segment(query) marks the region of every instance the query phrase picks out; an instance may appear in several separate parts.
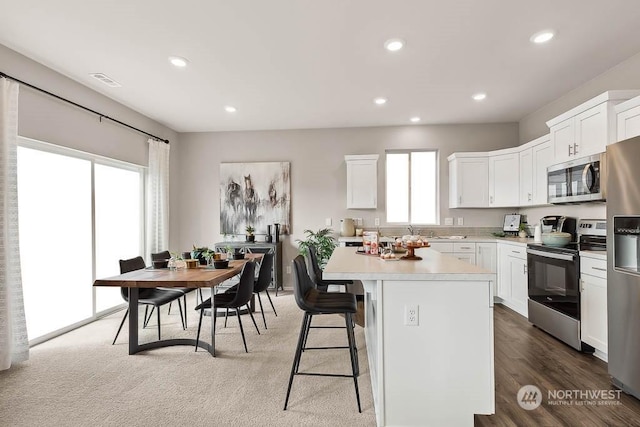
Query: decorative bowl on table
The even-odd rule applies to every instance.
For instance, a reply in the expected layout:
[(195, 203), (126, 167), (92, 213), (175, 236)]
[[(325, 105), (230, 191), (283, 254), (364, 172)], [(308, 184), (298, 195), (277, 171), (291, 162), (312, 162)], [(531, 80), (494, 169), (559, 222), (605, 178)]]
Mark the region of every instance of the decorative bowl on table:
[(571, 242), (572, 236), (570, 233), (562, 232), (552, 232), (548, 233), (542, 233), (542, 244), (553, 247), (563, 247), (567, 245)]
[(186, 268), (189, 269), (193, 269), (198, 267), (199, 261), (198, 259), (187, 259), (183, 261), (186, 263)]
[(229, 261), (227, 260), (213, 260), (213, 264), (214, 268), (219, 269), (223, 269), (228, 268)]

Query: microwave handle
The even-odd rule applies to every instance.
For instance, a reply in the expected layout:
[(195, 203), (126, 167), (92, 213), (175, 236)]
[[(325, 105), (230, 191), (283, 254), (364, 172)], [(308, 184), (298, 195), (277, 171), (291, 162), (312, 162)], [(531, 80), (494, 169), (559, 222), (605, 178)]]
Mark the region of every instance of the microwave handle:
[[(582, 174), (582, 180), (584, 187), (588, 189), (590, 193), (592, 192), (595, 185), (596, 180), (595, 179), (595, 170), (592, 164), (587, 164), (584, 168)], [(589, 186), (588, 179), (589, 172), (591, 172), (591, 173), (594, 178)]]

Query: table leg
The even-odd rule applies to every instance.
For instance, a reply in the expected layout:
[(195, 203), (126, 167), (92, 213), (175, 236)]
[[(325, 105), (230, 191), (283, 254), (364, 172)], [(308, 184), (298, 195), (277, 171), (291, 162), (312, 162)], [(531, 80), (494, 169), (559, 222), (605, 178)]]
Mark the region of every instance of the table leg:
[(138, 350), (138, 300), (139, 292), (138, 288), (128, 288), (129, 292), (129, 355), (137, 354)]
[(213, 285), (211, 288), (211, 307), (212, 305), (211, 312), (211, 347), (209, 351), (214, 358), (215, 356), (215, 329), (216, 317), (217, 313), (216, 313), (214, 297), (215, 297), (215, 288)]

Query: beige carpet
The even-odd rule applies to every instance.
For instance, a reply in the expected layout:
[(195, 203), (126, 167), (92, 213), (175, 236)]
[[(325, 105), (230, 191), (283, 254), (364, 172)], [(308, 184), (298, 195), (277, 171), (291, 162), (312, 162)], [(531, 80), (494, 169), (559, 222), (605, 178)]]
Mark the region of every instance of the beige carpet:
[[(196, 354), (192, 347), (180, 346), (154, 350), (131, 356), (127, 355), (126, 323), (115, 346), (110, 345), (124, 312), (120, 312), (32, 348), (30, 360), (0, 373), (0, 426), (158, 426), (179, 425), (202, 426), (375, 426), (375, 417), (363, 330), (356, 328), (361, 373), (359, 380), (362, 414), (358, 413), (352, 379), (341, 378), (297, 376), (294, 380), (288, 411), (282, 411), (291, 366), (302, 316), (291, 293), (281, 293), (274, 300), (279, 317), (275, 317), (270, 307), (265, 307), (269, 329), (265, 331), (259, 311), (256, 318), (262, 334), (258, 336), (248, 316), (242, 317), (250, 353), (244, 353), (236, 318), (230, 318), (226, 330), (218, 323), (216, 359), (200, 349)], [(300, 371), (351, 373), (348, 350), (305, 351)], [(178, 315), (162, 313), (163, 337), (196, 337), (197, 319), (191, 294), (188, 331), (181, 331)], [(308, 345), (347, 345), (344, 329), (316, 329), (311, 331)], [(152, 341), (157, 335), (155, 315), (149, 327), (141, 332), (140, 342)], [(313, 322), (340, 324), (344, 322), (340, 316), (320, 316)], [(205, 338), (209, 333), (210, 318), (205, 317), (203, 332)]]

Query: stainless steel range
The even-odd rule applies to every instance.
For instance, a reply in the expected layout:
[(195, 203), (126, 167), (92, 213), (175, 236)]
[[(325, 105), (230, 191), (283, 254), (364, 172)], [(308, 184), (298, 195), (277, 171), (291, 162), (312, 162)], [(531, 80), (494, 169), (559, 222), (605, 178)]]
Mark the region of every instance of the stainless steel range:
[[(529, 244), (527, 249), (528, 271), (528, 306), (530, 322), (576, 349), (585, 352), (593, 352), (594, 348), (582, 342), (580, 336), (580, 319), (579, 250), (595, 250), (606, 251), (606, 220), (582, 220), (578, 222), (577, 233), (577, 240), (564, 247), (553, 247), (540, 244)], [(565, 230), (569, 232), (576, 236), (576, 230)]]

